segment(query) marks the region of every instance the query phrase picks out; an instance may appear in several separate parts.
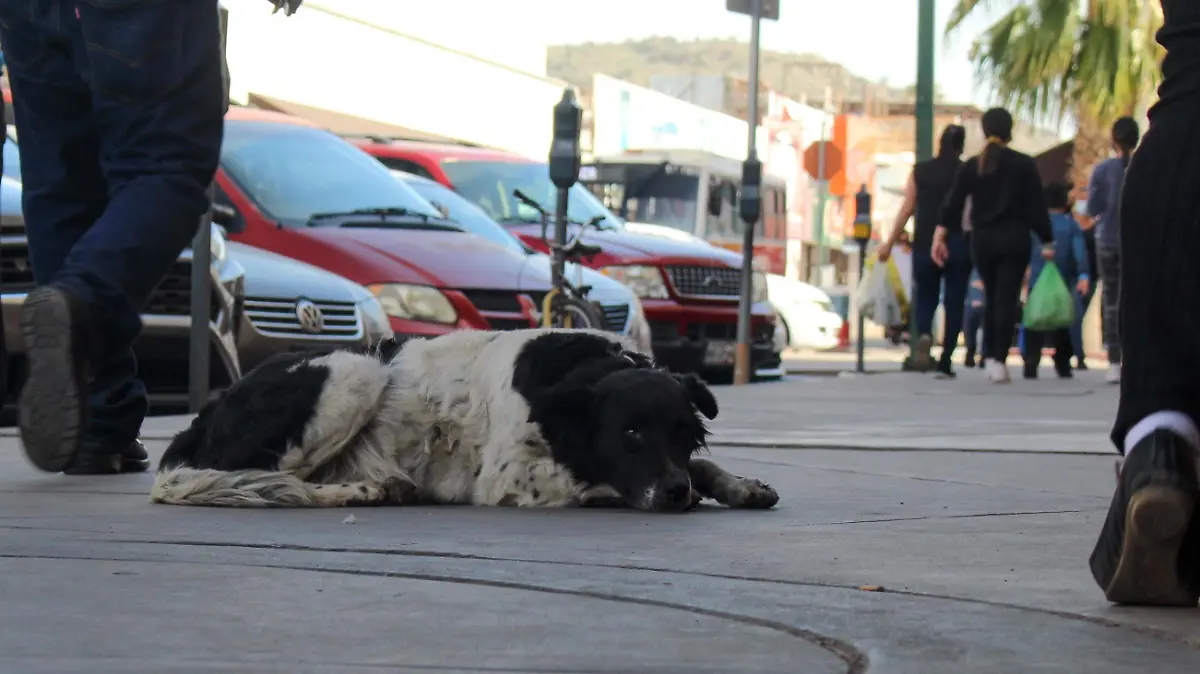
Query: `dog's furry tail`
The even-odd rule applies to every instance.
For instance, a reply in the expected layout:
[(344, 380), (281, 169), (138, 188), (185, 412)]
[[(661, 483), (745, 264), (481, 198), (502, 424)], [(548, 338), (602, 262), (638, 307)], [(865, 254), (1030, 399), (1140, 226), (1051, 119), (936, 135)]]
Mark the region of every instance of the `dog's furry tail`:
[(279, 471), (247, 470), (234, 472), (179, 466), (158, 471), (150, 495), (150, 502), (177, 505), (254, 508), (259, 507), (315, 507), (346, 504), (333, 502), (345, 486), (341, 485), (319, 485), (306, 482), (290, 473)]

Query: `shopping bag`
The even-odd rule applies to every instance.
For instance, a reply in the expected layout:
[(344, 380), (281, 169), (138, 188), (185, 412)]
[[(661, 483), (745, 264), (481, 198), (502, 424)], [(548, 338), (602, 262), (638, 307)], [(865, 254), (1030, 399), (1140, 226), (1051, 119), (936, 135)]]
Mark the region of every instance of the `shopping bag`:
[(859, 284), (857, 291), (857, 309), (863, 317), (882, 327), (889, 327), (901, 323), (903, 318), (897, 291), (889, 272), (894, 268), (887, 264), (871, 264)]
[(1071, 292), (1054, 262), (1047, 262), (1029, 293), (1023, 312), (1023, 324), (1028, 330), (1049, 331), (1070, 327), (1075, 319), (1075, 303)]

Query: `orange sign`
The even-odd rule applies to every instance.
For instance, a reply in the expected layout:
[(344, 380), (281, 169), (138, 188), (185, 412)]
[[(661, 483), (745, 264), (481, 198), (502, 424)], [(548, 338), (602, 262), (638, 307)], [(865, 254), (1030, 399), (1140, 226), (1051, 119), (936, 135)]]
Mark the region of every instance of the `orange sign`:
[(810, 145), (804, 152), (804, 170), (816, 180), (830, 180), (841, 171), (843, 164), (843, 154), (840, 148), (833, 141), (825, 141), (824, 146), (824, 175), (820, 175), (822, 144), (819, 140)]

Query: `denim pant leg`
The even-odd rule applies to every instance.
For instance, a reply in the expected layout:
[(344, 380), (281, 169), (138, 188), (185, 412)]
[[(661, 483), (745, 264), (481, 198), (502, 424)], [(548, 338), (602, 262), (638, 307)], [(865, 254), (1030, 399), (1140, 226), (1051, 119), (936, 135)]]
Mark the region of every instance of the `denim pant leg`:
[(912, 255), (912, 270), (915, 286), (915, 304), (917, 336), (931, 334), (934, 317), (940, 301), (942, 274), (942, 268), (934, 263), (929, 250), (924, 250), (914, 247)]
[(118, 7), (94, 2), (0, 0), (0, 26), (13, 88), (25, 190), (23, 202), (35, 275), (39, 283), (58, 282), (76, 291), (88, 306), (95, 379), (91, 386), (88, 435), (119, 443), (135, 438), (146, 408), (144, 387), (137, 381), (131, 345), (141, 328), (137, 310), (196, 231), (219, 155), (224, 105), (216, 3), (206, 0), (124, 3)]
[(943, 273), (944, 281), (944, 308), (945, 314), (943, 344), (941, 362), (945, 365), (949, 364), (956, 348), (963, 325), (963, 315), (972, 268), (971, 254), (965, 237), (959, 234), (949, 236), (947, 243), (949, 254)]

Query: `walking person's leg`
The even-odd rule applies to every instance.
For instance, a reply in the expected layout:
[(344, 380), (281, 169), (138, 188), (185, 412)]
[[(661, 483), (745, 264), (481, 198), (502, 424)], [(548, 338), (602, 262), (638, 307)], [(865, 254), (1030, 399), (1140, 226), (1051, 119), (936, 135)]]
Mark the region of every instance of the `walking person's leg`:
[(997, 339), (998, 314), (997, 309), (1000, 305), (998, 299), (1000, 264), (1002, 257), (989, 247), (983, 245), (982, 238), (976, 232), (975, 253), (976, 265), (984, 287), (983, 330), (983, 356), (989, 377), (993, 376), (996, 372), (992, 359), (992, 346)]
[(964, 365), (969, 368), (975, 366), (977, 354), (981, 353), (979, 341), (979, 333), (982, 322), (982, 307), (971, 307), (965, 310), (964, 340), (967, 352), (964, 361)]
[(913, 274), (916, 285), (916, 319), (917, 335), (912, 336), (916, 340), (914, 367), (917, 371), (924, 372), (932, 368), (933, 364), (930, 352), (933, 344), (932, 329), (935, 314), (939, 304), (943, 269), (934, 263), (929, 250), (922, 250), (915, 247), (912, 254)]
[(1011, 251), (1002, 251), (996, 264), (994, 298), (997, 305), (993, 315), (993, 329), (989, 346), (989, 358), (993, 369), (992, 378), (997, 383), (1007, 383), (1010, 379), (1007, 370), (1006, 361), (1015, 336), (1020, 290), (1028, 260), (1029, 238), (1025, 235), (1025, 252), (1016, 254)]
[(1141, 146), (1133, 156), (1126, 176), (1121, 212), (1121, 279), (1119, 323), (1122, 363), (1120, 404), (1111, 439), (1124, 456), (1117, 488), (1089, 565), (1095, 579), (1110, 601), (1127, 604), (1196, 606), (1200, 593), (1200, 521), (1196, 508), (1200, 500), (1196, 461), (1200, 448), (1200, 351), (1194, 347), (1200, 339), (1200, 322), (1192, 308), (1200, 305), (1200, 287), (1195, 266), (1200, 254), (1200, 193), (1194, 188), (1200, 176), (1200, 106), (1199, 102), (1156, 112)]
[[(217, 5), (209, 0), (134, 3), (116, 8), (90, 3), (40, 3), (59, 11), (40, 25), (31, 20), (28, 2), (0, 0), (5, 47), (40, 34), (59, 57), (53, 71), (35, 50), (11, 63), (25, 177), (26, 218), (34, 257), (59, 258), (56, 270), (45, 262), (40, 287), (28, 296), (21, 321), (31, 372), (20, 401), (20, 424), (25, 450), (36, 466), (49, 471), (68, 469), (86, 454), (91, 465), (81, 472), (112, 472), (128, 467), (117, 458), (133, 442), (145, 411), (145, 392), (137, 381), (130, 346), (141, 328), (137, 310), (192, 237), (207, 206), (206, 191), (216, 167), (222, 134), (223, 98)], [(103, 178), (106, 202), (71, 194), (80, 189), (68, 171), (89, 171), (83, 186), (96, 185), (96, 163)], [(65, 108), (84, 112), (72, 125), (63, 120)], [(68, 219), (62, 205), (87, 201)], [(85, 395), (90, 391), (96, 404), (90, 425)], [(86, 96), (78, 82), (88, 81)], [(74, 66), (69, 78), (64, 62)], [(65, 96), (75, 105), (61, 105)]]
[(1040, 366), (1046, 333), (1039, 331), (1025, 330), (1023, 342), (1021, 350), (1024, 364), (1023, 375), (1025, 379), (1036, 379), (1038, 375), (1038, 370)]
[(1072, 357), (1074, 353), (1072, 342), (1071, 332), (1069, 327), (1051, 332), (1051, 338), (1054, 350), (1054, 365), (1056, 373), (1059, 378), (1072, 378)]
[(952, 358), (963, 327), (963, 316), (972, 268), (971, 257), (966, 238), (961, 235), (949, 235), (947, 242), (949, 253), (943, 275), (945, 286), (944, 296), (945, 328), (943, 338), (943, 346), (937, 369), (942, 376), (953, 377)]
[(1119, 329), (1120, 314), (1119, 310), (1121, 289), (1121, 256), (1119, 250), (1099, 248), (1097, 254), (1102, 289), (1103, 335), (1110, 365), (1106, 381), (1117, 383), (1120, 379), (1122, 356)]

